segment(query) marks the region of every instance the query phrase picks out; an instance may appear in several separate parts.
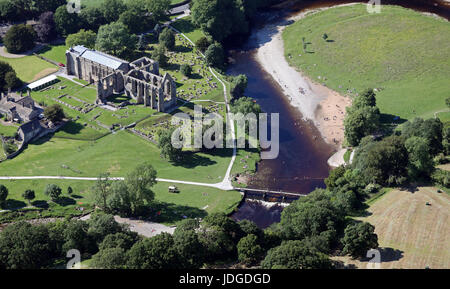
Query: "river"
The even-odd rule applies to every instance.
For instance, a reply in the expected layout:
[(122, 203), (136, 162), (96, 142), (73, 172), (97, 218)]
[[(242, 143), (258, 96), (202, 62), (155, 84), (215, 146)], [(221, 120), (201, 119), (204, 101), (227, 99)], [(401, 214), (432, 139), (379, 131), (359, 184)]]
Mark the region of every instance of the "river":
[[(264, 71), (256, 60), (255, 55), (257, 49), (260, 44), (253, 36), (260, 30), (273, 23), (306, 10), (332, 6), (341, 4), (359, 2), (367, 3), (369, 1), (305, 1), (299, 4), (279, 10), (270, 10), (261, 12), (249, 38), (240, 48), (229, 50), (230, 63), (226, 74), (233, 75), (245, 74), (248, 78), (248, 86), (244, 95), (254, 98), (265, 113), (279, 113), (280, 119), (280, 153), (277, 159), (271, 160), (262, 160), (258, 165), (257, 173), (253, 176), (248, 185), (251, 188), (277, 190), (306, 194), (317, 188), (325, 187), (323, 179), (328, 176), (329, 170), (327, 160), (333, 152), (333, 148), (324, 142), (315, 126), (310, 122), (304, 121), (300, 112), (290, 104), (278, 83), (276, 83), (270, 75)], [(280, 205), (268, 206), (255, 201), (245, 200), (231, 218), (237, 220), (248, 219), (253, 221), (259, 226), (264, 228), (275, 222), (279, 222), (282, 209)], [(382, 0), (382, 4), (394, 4), (420, 11), (437, 14), (450, 20), (450, 4), (435, 0), (429, 1), (424, 0), (394, 1)]]

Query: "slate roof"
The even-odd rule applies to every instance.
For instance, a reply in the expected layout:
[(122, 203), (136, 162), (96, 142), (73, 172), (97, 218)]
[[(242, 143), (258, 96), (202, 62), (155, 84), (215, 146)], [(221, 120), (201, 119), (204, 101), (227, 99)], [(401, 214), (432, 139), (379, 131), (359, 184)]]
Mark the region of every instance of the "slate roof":
[(71, 49), (82, 57), (105, 66), (109, 67), (113, 69), (119, 69), (123, 64), (128, 65), (128, 62), (123, 60), (104, 53), (95, 50), (91, 50), (85, 47), (80, 45), (81, 46), (76, 46)]

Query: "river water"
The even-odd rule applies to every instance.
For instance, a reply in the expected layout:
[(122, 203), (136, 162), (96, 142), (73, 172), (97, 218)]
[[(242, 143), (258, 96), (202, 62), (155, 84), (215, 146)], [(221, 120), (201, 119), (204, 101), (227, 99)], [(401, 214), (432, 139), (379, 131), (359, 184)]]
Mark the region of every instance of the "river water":
[[(333, 148), (322, 140), (318, 131), (312, 123), (302, 120), (302, 115), (295, 107), (291, 106), (278, 83), (276, 83), (270, 75), (264, 71), (256, 60), (255, 53), (260, 43), (256, 42), (256, 37), (250, 36), (245, 44), (238, 49), (229, 50), (230, 64), (226, 74), (234, 75), (245, 74), (248, 78), (248, 86), (244, 95), (254, 98), (265, 113), (279, 113), (280, 119), (280, 153), (277, 159), (271, 160), (263, 160), (259, 163), (257, 172), (247, 187), (254, 188), (276, 190), (306, 194), (317, 188), (324, 187), (323, 179), (328, 176), (329, 168), (327, 164), (327, 160), (333, 152)], [(305, 1), (300, 4), (279, 10), (273, 10), (262, 12), (252, 31), (252, 36), (267, 25), (306, 10), (332, 6), (346, 3), (361, 2), (367, 3), (369, 1)], [(268, 207), (255, 201), (246, 200), (232, 216), (234, 220), (250, 219), (262, 227), (266, 227), (280, 220), (282, 207), (277, 205)], [(382, 0), (381, 4), (394, 4), (424, 12), (437, 14), (450, 20), (450, 4), (435, 0), (430, 1), (422, 0), (394, 1)]]

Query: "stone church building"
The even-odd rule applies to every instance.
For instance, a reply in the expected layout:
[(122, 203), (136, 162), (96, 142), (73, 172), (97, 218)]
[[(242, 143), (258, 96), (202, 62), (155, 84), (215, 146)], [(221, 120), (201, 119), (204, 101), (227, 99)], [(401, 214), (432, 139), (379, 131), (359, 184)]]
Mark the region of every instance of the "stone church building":
[(152, 108), (160, 112), (164, 112), (176, 105), (176, 84), (172, 77), (167, 73), (163, 76), (160, 75), (158, 62), (146, 57), (141, 58), (130, 63), (110, 55), (81, 46), (75, 46), (66, 51), (67, 69), (67, 75), (73, 75), (90, 83), (96, 83), (97, 89), (97, 103), (106, 103), (108, 97), (114, 94), (119, 94), (124, 93), (133, 99), (139, 104), (143, 104)]

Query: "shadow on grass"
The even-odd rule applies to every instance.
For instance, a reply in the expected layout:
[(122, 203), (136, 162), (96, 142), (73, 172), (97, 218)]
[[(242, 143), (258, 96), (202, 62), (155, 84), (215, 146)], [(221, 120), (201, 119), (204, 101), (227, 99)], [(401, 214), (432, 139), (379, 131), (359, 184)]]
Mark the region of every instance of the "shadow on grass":
[(74, 205), (76, 204), (76, 201), (73, 199), (68, 197), (62, 196), (64, 197), (61, 197), (57, 200), (53, 201), (57, 204), (61, 206), (65, 206)]
[(11, 210), (19, 209), (27, 206), (27, 204), (25, 202), (13, 199), (8, 199), (6, 202), (6, 208), (10, 209)]
[(174, 52), (183, 53), (188, 53), (193, 51), (194, 50), (190, 47), (189, 47), (182, 45), (177, 45), (176, 47), (175, 45)]
[(175, 223), (184, 219), (189, 218), (203, 218), (207, 216), (207, 212), (198, 208), (180, 205), (178, 205), (171, 203), (158, 203), (151, 204), (151, 210), (152, 212), (150, 216), (151, 221), (162, 223)]
[(173, 163), (174, 166), (180, 166), (184, 168), (194, 168), (200, 166), (208, 166), (216, 164), (217, 162), (207, 157), (201, 156), (194, 152), (184, 152), (181, 160)]
[(33, 201), (32, 204), (35, 207), (44, 209), (48, 209), (49, 207), (49, 205), (47, 201), (43, 200), (35, 200), (37, 201)]

